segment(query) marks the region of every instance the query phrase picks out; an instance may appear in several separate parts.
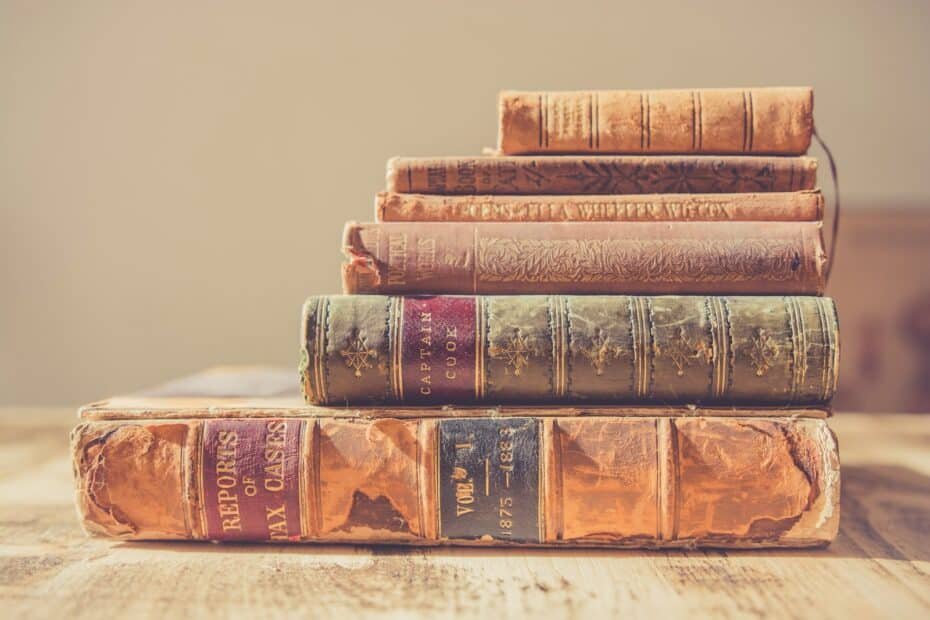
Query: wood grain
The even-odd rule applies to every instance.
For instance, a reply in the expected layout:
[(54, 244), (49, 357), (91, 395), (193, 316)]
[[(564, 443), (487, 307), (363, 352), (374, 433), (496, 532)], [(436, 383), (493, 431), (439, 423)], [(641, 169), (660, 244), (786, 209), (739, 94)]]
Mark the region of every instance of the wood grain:
[(5, 617), (221, 617), (311, 614), (321, 617), (370, 616), (483, 616), (545, 614), (549, 617), (649, 616), (695, 614), (735, 617), (764, 615), (778, 617), (928, 617), (930, 603), (930, 419), (914, 416), (837, 415), (832, 422), (841, 445), (844, 481), (840, 537), (823, 551), (663, 552), (571, 550), (430, 549), (148, 543), (123, 543), (85, 537), (74, 515), (67, 433), (75, 421), (72, 410), (0, 409), (0, 605)]

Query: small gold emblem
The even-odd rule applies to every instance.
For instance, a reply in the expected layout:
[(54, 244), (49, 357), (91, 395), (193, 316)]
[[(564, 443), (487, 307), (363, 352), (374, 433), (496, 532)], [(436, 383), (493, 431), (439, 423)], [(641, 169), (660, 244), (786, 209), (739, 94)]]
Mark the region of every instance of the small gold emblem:
[(773, 365), (780, 353), (780, 349), (776, 341), (762, 328), (757, 328), (751, 340), (751, 345), (748, 352), (750, 360), (755, 368), (755, 374), (760, 377), (764, 375)]
[(587, 349), (582, 349), (581, 354), (589, 360), (592, 367), (594, 368), (596, 376), (602, 376), (606, 368), (610, 365), (610, 360), (619, 358), (628, 353), (621, 345), (610, 343), (610, 336), (605, 334), (600, 328), (596, 328), (594, 336), (591, 338), (590, 345)]
[(359, 379), (362, 375), (362, 370), (372, 368), (372, 364), (368, 359), (377, 359), (377, 351), (369, 348), (365, 337), (356, 333), (347, 339), (347, 346), (340, 353), (348, 367), (354, 369), (354, 376)]
[(713, 360), (713, 350), (705, 341), (701, 340), (696, 345), (686, 336), (684, 328), (678, 326), (674, 335), (665, 346), (657, 347), (656, 352), (660, 355), (664, 354), (670, 359), (676, 368), (676, 374), (680, 377), (684, 376), (686, 368), (691, 365), (694, 361), (702, 359), (706, 365)]
[(523, 335), (521, 330), (518, 328), (513, 330), (513, 335), (503, 345), (497, 344), (492, 344), (489, 348), (489, 353), (492, 359), (505, 360), (507, 367), (513, 367), (513, 376), (520, 376), (525, 368), (529, 365), (529, 358), (531, 354), (536, 354), (535, 350), (529, 346), (527, 336)]

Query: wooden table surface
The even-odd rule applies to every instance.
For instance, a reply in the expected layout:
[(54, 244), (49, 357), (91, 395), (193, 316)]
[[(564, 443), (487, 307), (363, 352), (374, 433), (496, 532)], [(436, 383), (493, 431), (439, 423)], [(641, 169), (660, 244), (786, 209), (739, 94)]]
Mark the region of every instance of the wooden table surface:
[(725, 617), (758, 616), (859, 618), (863, 617), (930, 618), (930, 416), (837, 415), (831, 422), (839, 437), (843, 470), (842, 521), (838, 540), (827, 550), (727, 552), (720, 551), (664, 552), (565, 550), (412, 549), (326, 546), (216, 545), (200, 543), (126, 543), (84, 537), (75, 517), (66, 437), (75, 420), (73, 410), (0, 409), (0, 611), (3, 617), (213, 617), (278, 617), (290, 612), (324, 617), (451, 615), (480, 616), (486, 619), (523, 615), (588, 618), (698, 614)]

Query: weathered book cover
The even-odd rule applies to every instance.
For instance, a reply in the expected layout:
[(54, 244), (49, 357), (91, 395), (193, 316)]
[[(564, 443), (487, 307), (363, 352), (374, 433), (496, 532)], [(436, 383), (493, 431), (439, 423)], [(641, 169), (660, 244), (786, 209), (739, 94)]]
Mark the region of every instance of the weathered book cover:
[(460, 414), (460, 410), (422, 409), (418, 418), (391, 417), (391, 410), (375, 410), (377, 417), (353, 417), (344, 410), (309, 407), (276, 399), (182, 397), (166, 395), (115, 399), (86, 407), (71, 439), (79, 517), (89, 533), (135, 540), (156, 539), (277, 542), (652, 547), (799, 547), (827, 545), (836, 535), (839, 516), (839, 466), (836, 442), (817, 410), (747, 410), (737, 417), (696, 416), (686, 408), (646, 414), (644, 408), (615, 408), (613, 416), (574, 410), (532, 412)]
[(384, 404), (435, 405), (449, 403), (552, 403), (617, 402), (782, 405), (822, 403), (830, 399), (836, 389), (839, 347), (836, 311), (831, 299), (815, 297), (587, 296), (390, 297), (386, 296), (324, 296), (308, 298), (303, 311), (300, 370), (305, 398), (315, 404)]
[(343, 292), (401, 294), (434, 293), (465, 294), (518, 294), (523, 293), (608, 294), (820, 294), (825, 284), (825, 253), (820, 222), (530, 222), (515, 226), (506, 222), (431, 222), (347, 223), (344, 235), (344, 249), (348, 262), (343, 265)]
[(499, 150), (506, 154), (573, 153), (744, 153), (786, 155), (801, 155), (809, 149), (813, 130), (813, 90), (805, 86), (775, 88), (620, 91), (531, 92), (502, 91), (499, 98)]
[(576, 195), (461, 195), (378, 193), (375, 200), (375, 221), (549, 222), (622, 221), (815, 221), (823, 219), (824, 199), (818, 189), (794, 192), (707, 194)]
[(681, 156), (509, 156), (417, 158), (396, 157), (388, 161), (386, 191), (400, 193), (445, 194), (592, 194), (723, 193), (786, 192), (815, 189), (816, 183), (817, 159), (806, 157), (741, 156), (718, 156), (687, 155)]

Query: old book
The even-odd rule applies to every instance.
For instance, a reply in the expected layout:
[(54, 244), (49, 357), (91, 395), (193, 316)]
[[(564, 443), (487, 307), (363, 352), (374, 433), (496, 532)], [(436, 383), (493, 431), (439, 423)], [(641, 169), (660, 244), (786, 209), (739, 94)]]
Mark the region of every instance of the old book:
[[(346, 417), (345, 411), (268, 402), (213, 397), (188, 399), (167, 396), (103, 401), (82, 410), (87, 417), (71, 435), (78, 513), (88, 533), (137, 540), (155, 539), (340, 543), (658, 547), (798, 547), (827, 545), (836, 535), (839, 516), (839, 468), (836, 442), (823, 419), (803, 417), (803, 412), (747, 412), (752, 417), (693, 417), (690, 412), (626, 416), (627, 410), (615, 407), (613, 415), (569, 415), (457, 416), (457, 410), (421, 409), (419, 418), (392, 418), (389, 410), (376, 412), (383, 417)], [(238, 417), (244, 412), (260, 413), (260, 417)]]
[(499, 150), (506, 154), (572, 153), (740, 153), (799, 155), (808, 151), (813, 131), (813, 93), (811, 88), (752, 88), (746, 89), (655, 90), (647, 91), (502, 92), (499, 99)]
[(640, 221), (814, 221), (823, 219), (824, 199), (818, 189), (795, 192), (709, 194), (577, 195), (458, 195), (377, 193), (375, 203), (376, 221), (471, 221), (475, 222)]
[(316, 404), (349, 404), (542, 403), (621, 402), (787, 405), (828, 402), (836, 388), (838, 360), (838, 323), (832, 299), (815, 297), (733, 297), (521, 296), (453, 297), (323, 296), (308, 298), (303, 311), (300, 372), (305, 399)]
[(515, 294), (519, 293), (742, 294), (819, 294), (824, 288), (826, 258), (820, 222), (532, 222), (515, 226), (506, 222), (435, 222), (347, 223), (344, 236), (343, 286), (346, 293), (494, 293)]
[(386, 190), (398, 193), (451, 194), (609, 194), (790, 192), (815, 188), (817, 163), (815, 158), (804, 157), (720, 156), (687, 155), (683, 156), (577, 156), (394, 158), (388, 161)]

